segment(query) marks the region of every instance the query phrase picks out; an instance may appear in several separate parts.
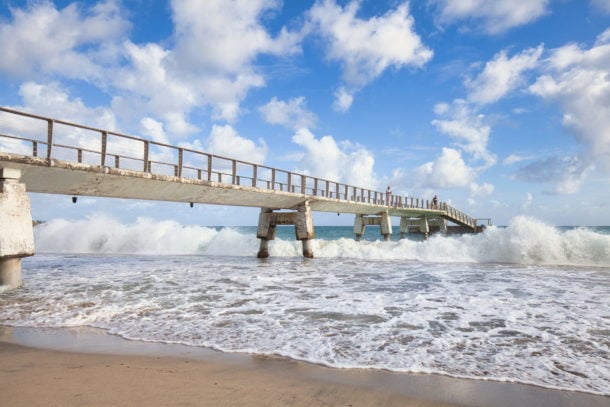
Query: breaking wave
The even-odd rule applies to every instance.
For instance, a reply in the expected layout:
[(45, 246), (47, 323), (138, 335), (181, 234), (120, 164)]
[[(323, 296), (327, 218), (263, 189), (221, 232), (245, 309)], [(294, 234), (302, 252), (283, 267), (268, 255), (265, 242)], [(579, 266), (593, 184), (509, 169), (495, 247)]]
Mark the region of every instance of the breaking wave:
[[(368, 241), (355, 242), (350, 236), (351, 230), (343, 227), (345, 237), (336, 239), (326, 239), (324, 234), (336, 236), (336, 232), (326, 233), (331, 227), (316, 227), (316, 237), (312, 246), (315, 256), (320, 258), (348, 258), (386, 260), (406, 260), (430, 262), (460, 262), (540, 264), (596, 266), (610, 266), (610, 234), (585, 228), (575, 228), (564, 230), (547, 225), (535, 219), (526, 217), (515, 217), (506, 228), (491, 226), (482, 234), (449, 236), (435, 235), (426, 241), (418, 241), (407, 239), (392, 242)], [(140, 217), (135, 223), (126, 224), (106, 215), (97, 215), (81, 220), (54, 219), (35, 228), (37, 251), (51, 253), (146, 254), (179, 255), (198, 254), (211, 255), (254, 256), (258, 249), (258, 241), (253, 227), (248, 231), (238, 228), (215, 228), (192, 225), (183, 225), (172, 220), (160, 221)], [(279, 257), (300, 256), (300, 243), (289, 238), (278, 238), (270, 244), (270, 256)]]

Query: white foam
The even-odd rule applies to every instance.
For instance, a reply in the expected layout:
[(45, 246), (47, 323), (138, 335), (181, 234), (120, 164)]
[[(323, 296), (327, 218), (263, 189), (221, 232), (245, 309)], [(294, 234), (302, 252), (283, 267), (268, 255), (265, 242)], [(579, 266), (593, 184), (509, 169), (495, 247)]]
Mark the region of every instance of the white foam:
[[(360, 367), (412, 372), (434, 372), (463, 377), (516, 381), (608, 395), (610, 362), (607, 355), (607, 317), (610, 313), (608, 275), (606, 269), (471, 263), (443, 263), (343, 258), (306, 260), (298, 256), (276, 257), (262, 262), (250, 257), (199, 255), (195, 256), (39, 255), (24, 260), (25, 288), (0, 294), (0, 323), (21, 326), (63, 327), (68, 326), (88, 326), (101, 328), (130, 339), (204, 346), (225, 351), (275, 354), (336, 367)], [(370, 242), (364, 245), (372, 254), (382, 242)], [(211, 230), (208, 245), (224, 233)], [(402, 244), (425, 247), (427, 243), (393, 243), (398, 251)], [(352, 245), (346, 238), (340, 245)], [(291, 248), (293, 242), (282, 242)]]
[[(323, 235), (313, 241), (312, 248), (316, 257), (391, 260), (413, 260), (431, 262), (462, 262), (577, 265), (610, 266), (610, 236), (585, 229), (562, 231), (531, 218), (515, 217), (506, 228), (489, 227), (484, 233), (474, 235), (448, 236), (436, 235), (426, 241), (405, 240), (388, 242), (376, 241), (365, 241), (357, 242), (350, 238), (326, 240)], [(35, 228), (37, 250), (42, 252), (63, 253), (123, 253), (146, 254), (199, 254), (245, 256), (254, 256), (258, 249), (258, 242), (254, 233), (248, 234), (229, 228), (219, 230), (193, 225), (185, 226), (173, 221), (156, 221), (142, 217), (132, 224), (125, 224), (105, 215), (95, 215), (84, 220), (70, 221), (62, 219), (52, 220)], [(300, 256), (300, 241), (277, 239), (270, 244), (271, 255), (275, 257), (289, 257)]]

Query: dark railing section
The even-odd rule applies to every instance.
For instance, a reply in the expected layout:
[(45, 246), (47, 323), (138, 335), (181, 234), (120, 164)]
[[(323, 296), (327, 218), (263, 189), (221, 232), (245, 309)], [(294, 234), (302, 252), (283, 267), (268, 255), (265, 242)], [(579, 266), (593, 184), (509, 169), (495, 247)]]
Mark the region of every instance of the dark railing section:
[(0, 112), (38, 120), (46, 122), (46, 137), (35, 136), (41, 134), (40, 130), (32, 130), (33, 135), (29, 138), (5, 134), (0, 134), (0, 140), (15, 143), (14, 153), (49, 159), (53, 158), (88, 164), (140, 171), (148, 173), (203, 180), (213, 182), (307, 195), (367, 204), (388, 206), (396, 208), (409, 208), (437, 210), (449, 219), (476, 228), (476, 220), (442, 201), (435, 205), (430, 201), (417, 198), (399, 196), (270, 167), (140, 138), (112, 131), (105, 130), (0, 107)]

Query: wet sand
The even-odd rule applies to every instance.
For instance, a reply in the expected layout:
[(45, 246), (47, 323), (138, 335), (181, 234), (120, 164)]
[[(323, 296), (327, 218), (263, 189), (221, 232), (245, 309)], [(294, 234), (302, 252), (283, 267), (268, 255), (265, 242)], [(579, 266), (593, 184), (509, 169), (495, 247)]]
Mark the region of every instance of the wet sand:
[(459, 379), (438, 375), (406, 374), (360, 369), (333, 369), (283, 358), (228, 354), (187, 346), (145, 343), (126, 340), (90, 329), (54, 330), (0, 327), (0, 405), (15, 406), (304, 406), (449, 406), (454, 405), (477, 406), (570, 406), (605, 407), (610, 405), (610, 397), (597, 396), (584, 393), (546, 389), (534, 386), (486, 381)]

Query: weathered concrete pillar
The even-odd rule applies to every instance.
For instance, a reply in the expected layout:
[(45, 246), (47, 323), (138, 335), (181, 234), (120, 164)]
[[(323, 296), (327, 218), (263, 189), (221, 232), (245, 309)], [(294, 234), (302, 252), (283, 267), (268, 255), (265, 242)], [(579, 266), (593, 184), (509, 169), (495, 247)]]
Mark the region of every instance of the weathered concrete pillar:
[(315, 237), (311, 212), (308, 201), (297, 207), (297, 212), (273, 212), (273, 210), (268, 208), (262, 208), (259, 217), (259, 222), (257, 232), (257, 236), (260, 240), (260, 246), (257, 258), (269, 258), (268, 241), (275, 239), (275, 229), (277, 225), (295, 225), (295, 235), (296, 239), (302, 241), (302, 252), (304, 257), (313, 258), (313, 251), (311, 245), (311, 240)]
[(426, 216), (422, 216), (424, 217), (420, 218), (420, 232), (424, 234), (424, 239), (427, 239), (429, 234), (429, 226), (428, 221)]
[(313, 251), (311, 247), (311, 241), (315, 235), (314, 231), (312, 214), (309, 206), (309, 202), (306, 202), (298, 206), (296, 215), (295, 228), (296, 239), (302, 241), (302, 252), (304, 257), (309, 258), (314, 258)]
[(391, 220), (388, 212), (386, 211), (381, 214), (380, 221), (380, 225), (381, 233), (384, 239), (384, 241), (389, 241), (391, 240), (392, 230)]
[(265, 258), (269, 257), (269, 240), (275, 240), (275, 225), (271, 225), (271, 218), (272, 210), (267, 208), (262, 208), (259, 217), (259, 221), (257, 231), (257, 236), (260, 240), (260, 247), (256, 257), (261, 258)]
[(439, 221), (439, 231), (444, 234), (448, 233), (447, 232), (447, 220), (443, 218), (440, 218)]
[(353, 232), (355, 236), (355, 241), (360, 241), (362, 236), (363, 236), (365, 230), (364, 217), (362, 214), (356, 214), (354, 224)]
[(34, 255), (34, 244), (32, 220), (29, 198), (26, 193), (25, 185), (19, 182), (21, 174), (20, 170), (9, 168), (0, 168), (0, 285), (9, 288), (16, 288), (22, 285), (21, 270), (21, 258)]
[(389, 241), (391, 237), (392, 231), (392, 227), (390, 218), (389, 214), (386, 210), (385, 212), (380, 213), (380, 215), (370, 216), (365, 216), (361, 214), (356, 214), (353, 232), (355, 236), (355, 241), (360, 241), (362, 236), (364, 235), (365, 229), (367, 225), (380, 225), (380, 231), (385, 241)]
[(400, 239), (404, 239), (409, 231), (409, 218), (405, 216), (402, 216), (400, 222)]

